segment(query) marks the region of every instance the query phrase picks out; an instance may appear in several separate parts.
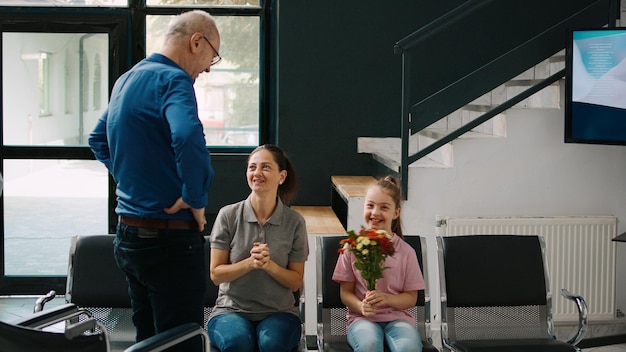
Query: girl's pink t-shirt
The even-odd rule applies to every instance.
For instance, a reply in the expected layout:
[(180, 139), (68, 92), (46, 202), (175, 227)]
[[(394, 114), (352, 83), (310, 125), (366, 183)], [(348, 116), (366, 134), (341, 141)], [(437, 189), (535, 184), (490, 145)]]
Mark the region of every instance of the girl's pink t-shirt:
[[(379, 279), (376, 288), (384, 293), (395, 294), (403, 292), (421, 290), (425, 288), (425, 284), (415, 251), (412, 247), (398, 236), (394, 234), (392, 241), (395, 251), (393, 255), (386, 258), (385, 265), (387, 269), (383, 270), (383, 278)], [(366, 283), (362, 277), (359, 270), (354, 266), (355, 258), (351, 251), (347, 250), (340, 254), (332, 278), (335, 282), (355, 282), (355, 295), (362, 300), (367, 292)], [(415, 320), (407, 310), (398, 310), (388, 306), (383, 306), (378, 308), (377, 315), (365, 317), (359, 313), (348, 310), (347, 318), (349, 327), (355, 320), (366, 319), (375, 322), (387, 322), (402, 319), (415, 325)]]

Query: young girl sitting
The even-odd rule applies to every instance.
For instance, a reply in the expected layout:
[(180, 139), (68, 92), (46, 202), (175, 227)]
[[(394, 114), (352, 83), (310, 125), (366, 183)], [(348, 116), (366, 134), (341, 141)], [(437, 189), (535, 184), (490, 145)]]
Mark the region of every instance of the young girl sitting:
[(403, 240), (400, 217), (402, 195), (397, 179), (388, 176), (369, 187), (365, 197), (363, 213), (365, 223), (368, 228), (385, 231), (393, 235), (394, 254), (385, 260), (383, 277), (377, 281), (376, 290), (368, 291), (365, 281), (354, 264), (355, 258), (353, 253), (347, 249), (340, 255), (333, 274), (333, 280), (339, 283), (341, 300), (348, 307), (347, 324), (347, 340), (355, 352), (379, 352), (384, 350), (385, 341), (391, 352), (422, 352), (422, 342), (413, 317), (407, 310), (416, 304), (418, 290), (425, 289), (425, 284), (414, 249)]

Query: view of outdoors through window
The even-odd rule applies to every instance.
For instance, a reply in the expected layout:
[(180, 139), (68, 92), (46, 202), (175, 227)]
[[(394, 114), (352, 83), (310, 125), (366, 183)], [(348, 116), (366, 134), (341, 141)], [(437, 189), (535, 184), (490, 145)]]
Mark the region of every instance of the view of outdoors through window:
[(107, 234), (107, 215), (108, 197), (107, 190), (108, 174), (106, 168), (98, 161), (74, 160), (5, 160), (3, 166), (4, 187), (3, 192), (4, 201), (5, 267), (5, 275), (34, 276), (62, 276), (67, 274), (69, 249), (72, 235)]
[[(108, 101), (108, 35), (87, 33), (6, 33), (2, 35), (3, 65), (3, 139), (5, 145), (22, 146), (87, 146), (87, 137), (106, 105), (101, 101)], [(99, 162), (84, 160), (3, 160), (4, 180), (4, 231), (5, 275), (65, 275), (67, 271), (68, 249), (73, 234), (107, 234), (108, 172)]]
[[(208, 146), (258, 146), (259, 96), (259, 57), (260, 53), (259, 42), (260, 23), (258, 17), (230, 17), (216, 17), (217, 25), (220, 30), (221, 38), (221, 45), (219, 52), (223, 59), (219, 64), (212, 66), (209, 74), (201, 74), (195, 82), (195, 87), (200, 119), (204, 127), (206, 142)], [(147, 30), (146, 43), (146, 49), (147, 55), (159, 51), (163, 42), (167, 26), (172, 16), (147, 16), (146, 23)]]

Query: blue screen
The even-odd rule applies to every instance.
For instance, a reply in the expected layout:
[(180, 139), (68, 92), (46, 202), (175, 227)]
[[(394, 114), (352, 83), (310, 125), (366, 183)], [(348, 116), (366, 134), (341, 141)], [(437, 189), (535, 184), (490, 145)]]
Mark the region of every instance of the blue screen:
[(568, 46), (568, 96), (566, 108), (566, 142), (617, 144), (626, 144), (626, 28), (606, 29), (592, 30), (576, 30), (572, 32), (572, 39)]

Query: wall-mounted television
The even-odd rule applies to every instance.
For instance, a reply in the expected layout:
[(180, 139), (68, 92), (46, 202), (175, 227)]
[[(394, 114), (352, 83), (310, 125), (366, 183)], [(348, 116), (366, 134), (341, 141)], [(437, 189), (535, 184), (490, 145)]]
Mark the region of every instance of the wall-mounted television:
[(580, 143), (626, 145), (626, 28), (617, 28), (578, 29), (570, 31), (566, 51), (565, 143)]

